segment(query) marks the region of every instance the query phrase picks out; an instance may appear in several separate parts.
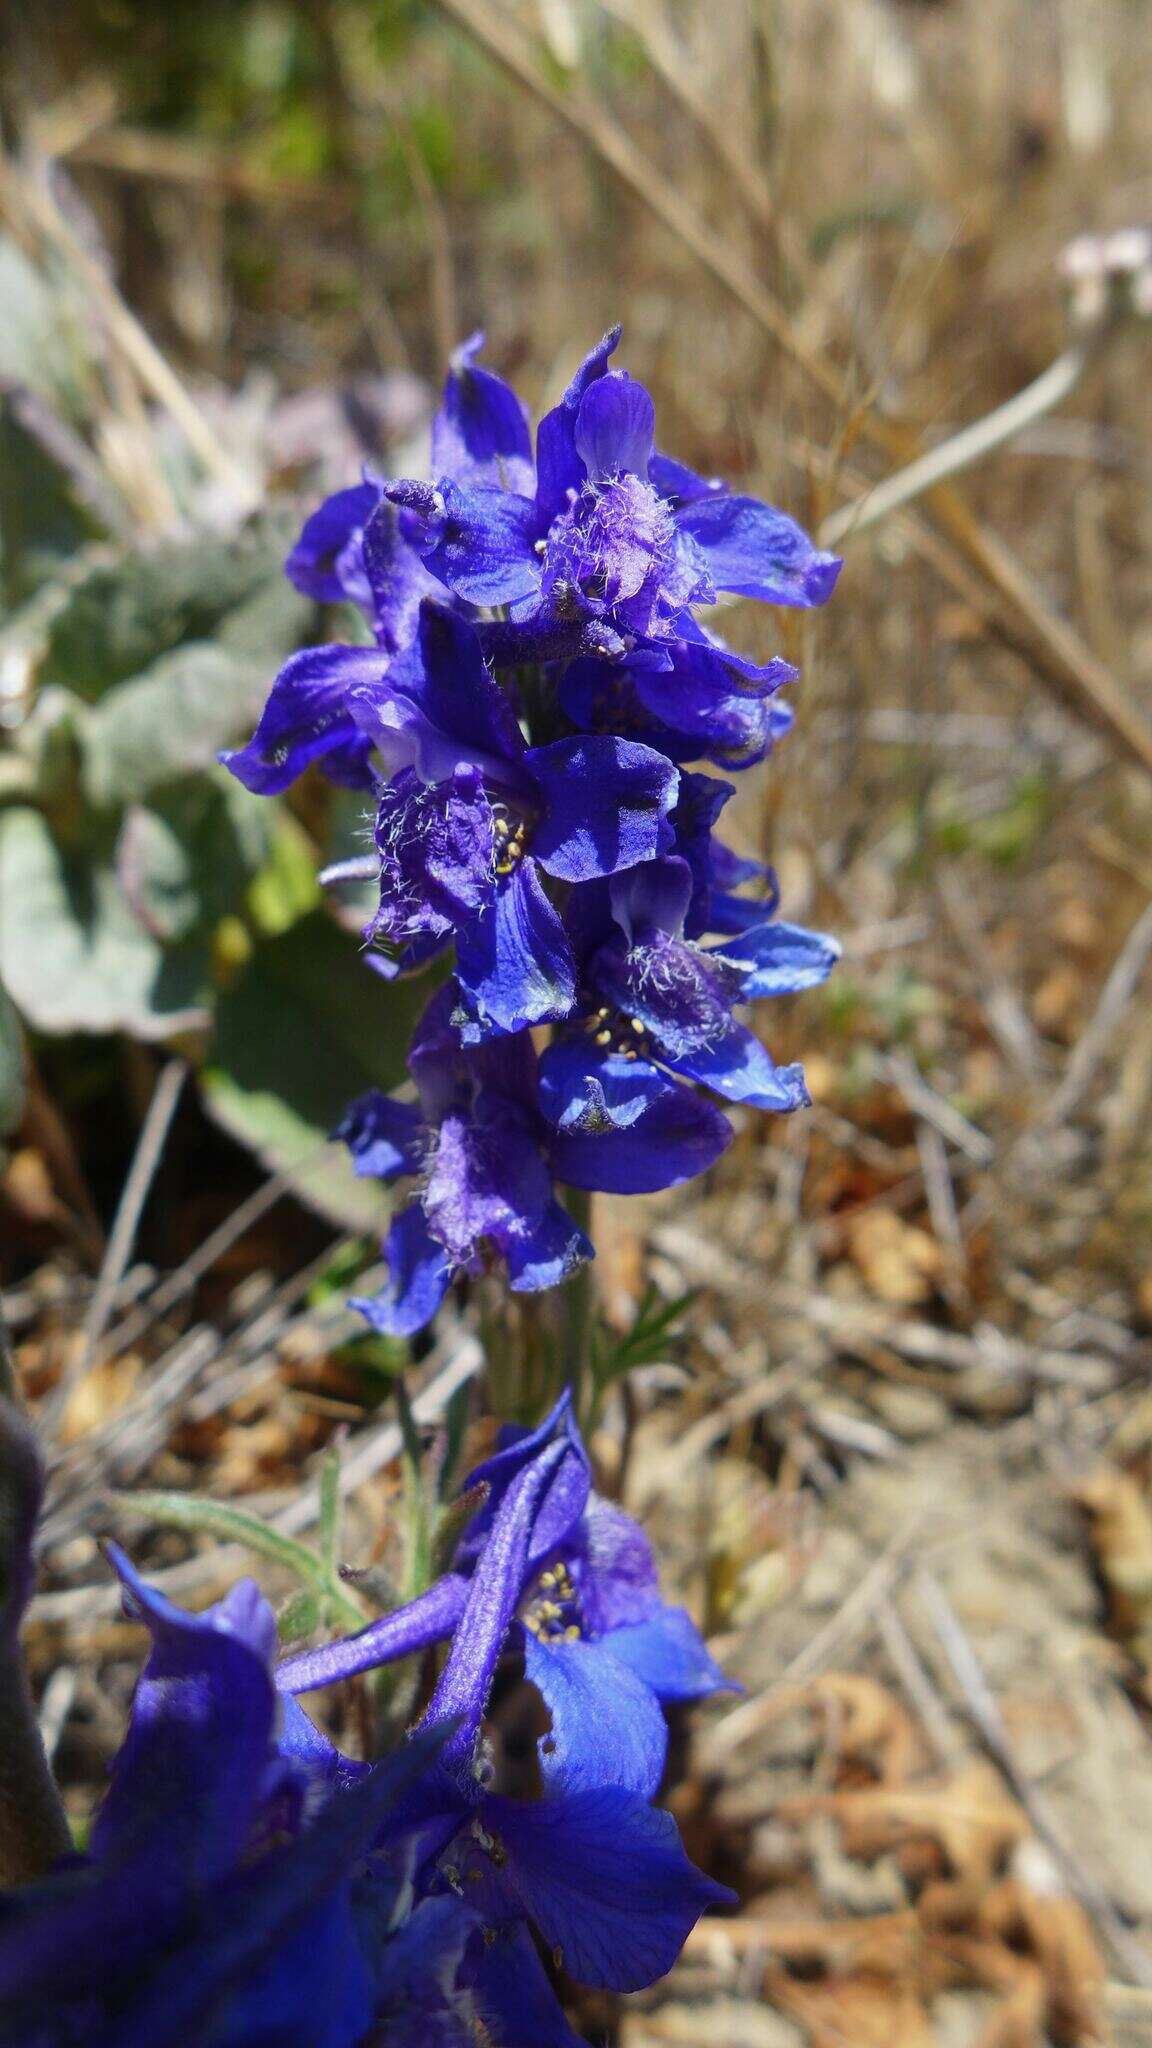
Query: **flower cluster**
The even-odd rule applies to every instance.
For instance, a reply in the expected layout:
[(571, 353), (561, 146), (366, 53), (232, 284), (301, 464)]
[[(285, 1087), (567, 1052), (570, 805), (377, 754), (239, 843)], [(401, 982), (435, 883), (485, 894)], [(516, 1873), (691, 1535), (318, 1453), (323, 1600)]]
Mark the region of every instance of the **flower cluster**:
[[(686, 1613), (661, 1602), (651, 1550), (636, 1523), (593, 1493), (587, 1457), (565, 1398), (537, 1431), (505, 1430), (495, 1454), (471, 1474), (465, 1497), (479, 1502), (450, 1570), (418, 1599), (352, 1638), (274, 1665), (275, 1617), (248, 1581), (205, 1615), (188, 1615), (151, 1590), (114, 1551), (129, 1611), (145, 1622), (153, 1639), (128, 1731), (87, 1848), (38, 1885), (0, 1896), (0, 2024), (8, 2048), (168, 2048), (177, 2039), (193, 2048), (350, 2048), (420, 2043), (422, 2048), (579, 2048), (552, 1984), (557, 1973), (612, 1991), (644, 1987), (668, 1970), (699, 1914), (731, 1897), (688, 1862), (672, 1818), (652, 1805), (665, 1761), (664, 1702), (698, 1698), (725, 1683)], [(386, 1762), (352, 1763), (304, 1715), (297, 1694), (444, 1641), (450, 1646), (420, 1726)], [(500, 1703), (519, 1685), (545, 1709), (530, 1780), (500, 1739)]]
[[(368, 478), (328, 500), (307, 522), (286, 568), (301, 591), (360, 607), (372, 644), (320, 646), (296, 654), (279, 674), (251, 742), (224, 758), (250, 790), (281, 792), (313, 762), (334, 781), (373, 795), (373, 854), (330, 873), (374, 882), (379, 901), (366, 931), (371, 964), (387, 976), (410, 973), (454, 951), (451, 976), (431, 1001), (410, 1052), (416, 1100), (370, 1096), (352, 1106), (342, 1130), (359, 1172), (416, 1183), (388, 1239), (389, 1285), (365, 1310), (379, 1329), (409, 1335), (435, 1311), (452, 1276), (499, 1255), (515, 1290), (548, 1288), (592, 1253), (556, 1196), (556, 1186), (632, 1193), (670, 1186), (708, 1167), (729, 1140), (728, 1118), (707, 1098), (783, 1111), (807, 1100), (800, 1068), (778, 1067), (736, 1011), (755, 998), (800, 990), (824, 978), (837, 955), (833, 940), (778, 920), (770, 871), (726, 848), (714, 829), (734, 785), (691, 764), (738, 770), (762, 759), (791, 721), (776, 694), (796, 673), (783, 659), (757, 664), (729, 649), (695, 614), (726, 592), (784, 606), (817, 606), (830, 595), (840, 566), (783, 514), (657, 452), (649, 392), (611, 364), (619, 329), (593, 350), (535, 436), (514, 391), (477, 361), (480, 336), (457, 352), (433, 427), (431, 480)], [(552, 1029), (542, 1054), (535, 1026)]]

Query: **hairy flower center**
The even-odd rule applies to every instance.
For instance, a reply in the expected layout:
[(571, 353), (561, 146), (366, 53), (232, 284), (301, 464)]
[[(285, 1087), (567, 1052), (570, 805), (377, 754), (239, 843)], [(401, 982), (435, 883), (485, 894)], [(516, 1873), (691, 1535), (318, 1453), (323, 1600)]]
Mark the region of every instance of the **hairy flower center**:
[(555, 519), (547, 536), (544, 552), (545, 585), (554, 589), (571, 588), (595, 607), (609, 607), (638, 594), (651, 574), (669, 563), (675, 550), (676, 529), (669, 509), (650, 485), (637, 476), (625, 474), (604, 481), (585, 484), (570, 506)]
[(579, 1614), (577, 1592), (567, 1565), (561, 1562), (541, 1574), (534, 1594), (522, 1616), (525, 1627), (543, 1643), (576, 1642), (583, 1634)]

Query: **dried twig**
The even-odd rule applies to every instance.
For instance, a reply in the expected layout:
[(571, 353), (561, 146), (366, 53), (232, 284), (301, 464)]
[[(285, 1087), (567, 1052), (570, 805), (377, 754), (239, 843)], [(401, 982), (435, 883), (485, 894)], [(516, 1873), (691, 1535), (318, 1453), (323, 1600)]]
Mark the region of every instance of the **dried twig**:
[(49, 1434), (57, 1423), (72, 1393), (93, 1364), (133, 1248), (141, 1216), (160, 1161), (188, 1070), (185, 1060), (171, 1059), (161, 1072), (152, 1095), (121, 1196), (85, 1322), (79, 1353), (63, 1374), (43, 1417), (43, 1429)]
[(1072, 1053), (1064, 1077), (1043, 1108), (1040, 1123), (1048, 1129), (1066, 1121), (1082, 1101), (1110, 1047), (1152, 954), (1152, 903), (1135, 922), (1109, 974), (1095, 1012)]
[(1021, 1769), (997, 1702), (971, 1644), (941, 1586), (928, 1571), (918, 1573), (918, 1585), (925, 1608), (942, 1647), (975, 1730), (1035, 1828), (1060, 1865), (1071, 1890), (1107, 1940), (1119, 1964), (1139, 1985), (1152, 1986), (1152, 1959), (1133, 1936), (1105, 1891), (1065, 1840), (1047, 1801)]
[[(483, 1349), (471, 1333), (455, 1331), (455, 1346), (439, 1369), (414, 1398), (411, 1411), (419, 1425), (435, 1424), (455, 1393), (480, 1373), (485, 1361)], [(224, 1583), (243, 1567), (247, 1554), (241, 1545), (215, 1546), (171, 1568), (148, 1574), (151, 1583), (171, 1597), (184, 1596), (209, 1584)], [(31, 1620), (42, 1623), (70, 1623), (100, 1619), (116, 1613), (121, 1600), (118, 1587), (103, 1583), (41, 1594), (30, 1605)], [(354, 1439), (340, 1470), (340, 1491), (343, 1498), (399, 1456), (402, 1448), (399, 1426), (389, 1422)], [(319, 1483), (302, 1488), (274, 1520), (273, 1526), (283, 1534), (299, 1536), (316, 1522), (321, 1504)], [(252, 1502), (238, 1501), (235, 1505), (251, 1507)]]
[(820, 545), (830, 548), (856, 536), (1014, 438), (1070, 395), (1095, 357), (1103, 335), (1098, 332), (1074, 343), (1025, 389), (1001, 405), (827, 517), (819, 531)]

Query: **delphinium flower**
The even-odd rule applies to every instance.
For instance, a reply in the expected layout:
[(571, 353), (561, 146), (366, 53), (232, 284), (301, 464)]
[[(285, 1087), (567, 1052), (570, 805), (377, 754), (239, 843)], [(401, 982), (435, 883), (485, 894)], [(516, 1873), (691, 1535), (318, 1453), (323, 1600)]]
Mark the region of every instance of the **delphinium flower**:
[(424, 1594), (349, 1638), (292, 1656), (279, 1666), (276, 1683), (293, 1696), (430, 1647), (462, 1627), (476, 1575), (490, 1581), (494, 1530), (510, 1493), (548, 1461), (549, 1481), (534, 1503), (526, 1544), (495, 1657), (520, 1658), (550, 1717), (550, 1728), (538, 1743), (538, 1766), (545, 1789), (588, 1789), (606, 1781), (650, 1798), (660, 1785), (666, 1754), (665, 1706), (703, 1698), (728, 1685), (686, 1610), (662, 1601), (652, 1545), (632, 1516), (593, 1491), (591, 1467), (567, 1393), (537, 1428), (504, 1427), (496, 1451), (464, 1481), (464, 1496), (483, 1500), (458, 1543), (451, 1569)]
[(381, 677), (352, 686), (348, 700), (355, 718), (369, 732), (390, 777), (379, 789), (374, 830), (380, 905), (367, 935), (425, 958), (455, 939), (457, 977), (478, 1033), (511, 1031), (568, 1014), (574, 998), (574, 966), (562, 918), (544, 883), (568, 885), (610, 875), (657, 855), (673, 838), (667, 819), (677, 795), (677, 770), (652, 747), (607, 735), (572, 735), (536, 747), (526, 743), (511, 700), (491, 677), (472, 628), (441, 607), (425, 603), (416, 642)]
[[(672, 1818), (650, 1804), (662, 1774), (666, 1740), (653, 1686), (662, 1682), (667, 1698), (697, 1697), (724, 1682), (685, 1615), (660, 1603), (650, 1551), (635, 1523), (592, 1497), (586, 1455), (565, 1400), (537, 1431), (511, 1433), (468, 1483), (488, 1493), (457, 1558), (451, 1647), (421, 1726), (452, 1730), (379, 1857), (381, 1880), (393, 1886), (399, 1866), (420, 1906), (441, 1899), (484, 1938), (468, 1948), (461, 1974), (495, 2042), (565, 2048), (575, 2042), (541, 1966), (532, 1935), (542, 1942), (554, 1965), (586, 1985), (620, 1991), (643, 1988), (669, 1969), (699, 1913), (732, 1897), (688, 1862)], [(517, 1639), (527, 1648), (527, 1672), (548, 1705), (553, 1729), (539, 1742), (540, 1797), (509, 1797), (483, 1726), (497, 1672)], [(432, 1640), (417, 1603), (347, 1643), (290, 1660), (280, 1669), (280, 1685), (304, 1688), (375, 1664)]]
[(70, 1857), (40, 1882), (0, 1896), (0, 2038), (11, 2048), (210, 2048), (353, 2048), (365, 2040), (379, 2001), (357, 1932), (355, 1889), (399, 1799), (431, 1764), (439, 1739), (430, 1737), (372, 1769), (343, 1760), (295, 1704), (278, 1697), (272, 1676), (277, 1627), (271, 1609), (251, 1582), (243, 1582), (205, 1615), (186, 1614), (142, 1582), (124, 1557), (113, 1551), (129, 1612), (146, 1622), (152, 1641), (127, 1732), (85, 1854)]
[[(659, 453), (650, 394), (610, 364), (619, 336), (614, 329), (587, 357), (535, 436), (513, 390), (478, 362), (479, 336), (456, 354), (432, 432), (432, 482), (370, 478), (329, 500), (307, 523), (288, 564), (292, 580), (318, 598), (356, 602), (373, 632), (373, 645), (330, 645), (296, 654), (279, 676), (255, 736), (228, 764), (252, 789), (284, 789), (307, 763), (373, 792), (372, 853), (329, 874), (375, 882), (378, 905), (365, 931), (368, 961), (386, 976), (413, 973), (454, 948), (451, 997), (437, 998), (410, 1060), (419, 1105), (372, 1096), (353, 1105), (341, 1129), (359, 1173), (415, 1182), (415, 1198), (395, 1215), (388, 1237), (389, 1285), (364, 1308), (378, 1329), (410, 1335), (433, 1315), (453, 1277), (502, 1259), (514, 1290), (535, 1291), (566, 1279), (593, 1249), (555, 1190), (645, 1192), (670, 1186), (710, 1166), (728, 1139), (723, 1117), (694, 1092), (781, 1112), (808, 1101), (800, 1066), (778, 1064), (736, 1011), (758, 998), (808, 988), (828, 974), (835, 943), (775, 917), (775, 904), (741, 893), (768, 873), (725, 847), (713, 828), (733, 786), (689, 764), (744, 768), (761, 759), (791, 721), (777, 694), (796, 672), (779, 658), (760, 665), (725, 647), (694, 613), (722, 591), (807, 608), (828, 598), (840, 566), (785, 515)], [(553, 1041), (543, 1052), (526, 1034), (547, 1023)]]
[[(661, 455), (654, 448), (654, 403), (644, 386), (608, 366), (622, 333), (616, 327), (586, 357), (560, 402), (539, 424), (534, 465), (527, 419), (511, 391), (473, 361), (483, 338), (477, 335), (458, 353), (446, 395), (447, 408), (471, 400), (465, 461), (453, 447), (445, 464), (433, 446), (434, 481), (386, 484), (385, 495), (421, 523), (412, 536), (430, 572), (461, 599), (478, 606), (507, 608), (507, 620), (485, 635), (489, 650), (503, 659), (586, 653), (619, 657), (635, 646), (670, 643), (698, 632), (689, 610), (727, 591), (779, 604), (811, 606), (829, 597), (840, 566), (837, 558), (821, 553), (787, 516)], [(482, 431), (486, 447), (478, 460), (474, 451)]]
[(672, 759), (709, 759), (732, 769), (759, 760), (791, 720), (774, 695), (796, 672), (780, 659), (759, 665), (727, 648), (691, 611), (726, 592), (785, 606), (819, 606), (831, 595), (840, 566), (782, 512), (694, 472), (654, 449), (652, 400), (644, 387), (608, 366), (621, 332), (615, 328), (586, 358), (561, 400), (540, 422), (534, 460), (526, 410), (506, 383), (478, 363), (479, 335), (457, 351), (432, 431), (432, 482), (366, 480), (333, 496), (308, 520), (287, 564), (296, 587), (322, 601), (347, 600), (359, 606), (374, 635), (374, 648), (325, 646), (294, 655), (279, 676), (252, 742), (229, 758), (234, 770), (252, 789), (283, 790), (313, 760), (340, 782), (370, 785), (369, 744), (348, 707), (348, 692), (362, 676), (379, 676), (414, 636), (420, 599), (435, 592), (475, 622), (487, 658), (499, 668), (546, 660), (550, 692), (575, 727), (652, 739)]
[(732, 1134), (725, 1118), (702, 1099), (644, 1063), (614, 1056), (584, 1036), (575, 1051), (549, 1047), (539, 1057), (527, 1031), (470, 1045), (456, 1022), (460, 990), (451, 982), (435, 994), (415, 1032), (407, 1061), (419, 1095), (415, 1103), (373, 1091), (352, 1104), (339, 1130), (359, 1174), (386, 1182), (415, 1179), (417, 1194), (393, 1219), (386, 1246), (391, 1279), (379, 1295), (358, 1303), (375, 1327), (391, 1334), (410, 1334), (431, 1319), (456, 1272), (480, 1273), (491, 1256), (500, 1257), (514, 1291), (533, 1292), (555, 1285), (592, 1254), (592, 1246), (557, 1197), (556, 1185), (621, 1193), (646, 1192), (676, 1184), (705, 1170), (724, 1150)]

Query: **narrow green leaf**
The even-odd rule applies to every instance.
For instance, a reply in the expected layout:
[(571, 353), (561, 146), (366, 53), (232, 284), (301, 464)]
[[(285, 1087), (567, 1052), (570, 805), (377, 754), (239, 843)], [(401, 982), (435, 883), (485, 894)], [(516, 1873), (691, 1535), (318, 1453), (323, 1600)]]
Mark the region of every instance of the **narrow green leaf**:
[(115, 1495), (117, 1507), (163, 1526), (216, 1536), (222, 1540), (239, 1542), (259, 1555), (293, 1573), (320, 1596), (326, 1591), (326, 1575), (320, 1557), (308, 1547), (280, 1533), (258, 1518), (229, 1504), (198, 1496), (164, 1491), (142, 1491)]
[(334, 1444), (324, 1456), (320, 1470), (319, 1543), (319, 1552), (326, 1579), (339, 1585), (338, 1555), (341, 1527), (341, 1495), (340, 1484), (341, 1456), (339, 1444)]
[(312, 1592), (302, 1591), (290, 1597), (278, 1613), (277, 1620), (281, 1641), (287, 1644), (298, 1641), (314, 1633), (320, 1627), (320, 1602)]
[(486, 1483), (480, 1483), (443, 1507), (437, 1519), (431, 1547), (431, 1562), (433, 1575), (439, 1575), (449, 1569), (460, 1537), (470, 1521), (484, 1504), (489, 1490)]

